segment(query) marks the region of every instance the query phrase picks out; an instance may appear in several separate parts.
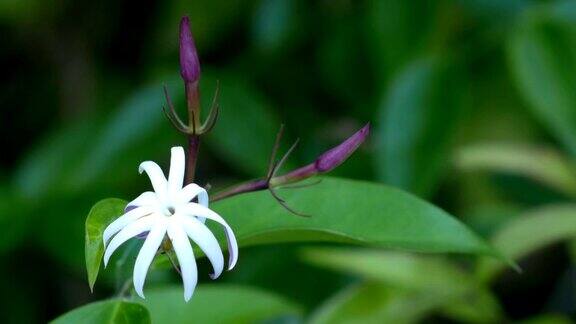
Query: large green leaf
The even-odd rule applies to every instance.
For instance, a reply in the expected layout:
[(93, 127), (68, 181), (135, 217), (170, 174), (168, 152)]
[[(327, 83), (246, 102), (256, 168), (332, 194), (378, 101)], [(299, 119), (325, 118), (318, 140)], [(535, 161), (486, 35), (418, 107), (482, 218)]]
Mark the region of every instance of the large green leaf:
[[(486, 288), (476, 283), (473, 276), (446, 260), (436, 257), (394, 252), (362, 249), (324, 248), (311, 248), (304, 250), (303, 256), (308, 262), (322, 267), (356, 275), (371, 281), (379, 281), (388, 287), (419, 294), (426, 295), (427, 292), (436, 299), (433, 305), (428, 305), (425, 309), (429, 311), (440, 311), (460, 321), (487, 322), (497, 322), (501, 316), (501, 311), (495, 298)], [(424, 309), (415, 308), (415, 315), (423, 314)]]
[[(543, 247), (555, 242), (576, 237), (576, 205), (572, 204), (564, 204), (560, 205), (552, 205), (540, 208), (529, 212), (516, 218), (508, 223), (495, 234), (492, 240), (495, 247), (511, 260), (518, 260)], [(484, 281), (488, 281), (494, 278), (503, 268), (500, 264), (496, 263), (491, 260), (482, 260), (478, 267), (478, 274), (480, 279)]]
[(294, 241), (335, 241), (425, 252), (452, 252), (496, 255), (495, 251), (460, 222), (440, 209), (405, 192), (379, 184), (328, 177), (323, 177), (320, 184), (306, 188), (280, 190), (279, 193), (289, 205), (312, 217), (300, 217), (292, 214), (279, 205), (267, 192), (257, 192), (238, 196), (215, 203), (212, 207), (225, 218), (235, 231), (241, 245), (246, 245)]
[[(412, 195), (397, 189), (374, 183), (327, 177), (322, 177), (321, 183), (307, 188), (279, 190), (279, 194), (294, 208), (311, 217), (303, 217), (292, 214), (276, 202), (267, 191), (250, 193), (226, 199), (213, 204), (212, 208), (226, 219), (235, 232), (240, 245), (244, 246), (260, 244), (306, 241), (332, 241), (414, 251), (438, 253), (465, 253), (498, 256), (499, 254), (459, 221), (440, 209)], [(97, 204), (110, 204), (115, 206), (106, 207), (109, 219), (119, 216), (118, 212), (125, 206), (126, 202), (118, 199), (109, 199)], [(221, 242), (225, 241), (223, 231), (211, 224)], [(105, 226), (104, 222), (98, 222), (101, 231)]]
[(528, 177), (536, 181), (540, 182), (565, 194), (572, 197), (576, 197), (576, 165), (564, 157), (557, 151), (550, 148), (530, 146), (523, 144), (484, 143), (480, 144), (471, 145), (461, 148), (456, 156), (456, 163), (459, 168), (465, 171), (485, 171), (509, 173)]
[(73, 310), (59, 317), (50, 323), (57, 324), (75, 324), (79, 323), (88, 324), (103, 324), (107, 323), (112, 324), (141, 324), (150, 323), (150, 315), (147, 309), (140, 304), (122, 300), (108, 300), (89, 304)]
[(512, 34), (509, 41), (508, 54), (511, 68), (518, 88), (534, 114), (572, 153), (576, 155), (576, 93), (574, 89), (576, 85), (576, 23), (569, 13), (574, 11), (574, 5), (565, 2), (551, 6), (539, 6), (532, 10), (526, 12)]
[(94, 205), (87, 216), (85, 228), (85, 253), (88, 282), (92, 290), (97, 278), (104, 251), (104, 247), (102, 235), (105, 228), (116, 218), (123, 214), (124, 207), (126, 206), (126, 202), (121, 199), (111, 198), (100, 201)]
[(400, 187), (421, 195), (428, 195), (434, 188), (447, 159), (447, 153), (451, 145), (463, 106), (465, 89), (460, 73), (453, 64), (443, 59), (431, 57), (414, 61), (393, 80), (390, 90), (383, 99), (380, 107), (376, 134), (377, 148), (377, 169), (380, 180), (388, 184)]
[(253, 323), (285, 315), (298, 315), (301, 311), (299, 306), (277, 295), (254, 288), (225, 285), (204, 285), (197, 288), (192, 299), (187, 304), (183, 299), (183, 287), (165, 287), (146, 290), (146, 299), (141, 301), (150, 311), (153, 323), (222, 323)]

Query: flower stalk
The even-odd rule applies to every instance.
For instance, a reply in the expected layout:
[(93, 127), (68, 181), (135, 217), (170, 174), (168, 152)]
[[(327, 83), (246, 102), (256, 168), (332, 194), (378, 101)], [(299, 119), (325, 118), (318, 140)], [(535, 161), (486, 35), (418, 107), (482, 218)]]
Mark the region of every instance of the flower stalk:
[(317, 175), (329, 172), (344, 162), (365, 140), (369, 134), (370, 130), (370, 124), (368, 123), (349, 138), (337, 146), (327, 151), (318, 157), (314, 162), (294, 170), (283, 175), (254, 180), (239, 184), (219, 192), (212, 196), (212, 202), (244, 193), (270, 189), (277, 187), (286, 185), (307, 179)]

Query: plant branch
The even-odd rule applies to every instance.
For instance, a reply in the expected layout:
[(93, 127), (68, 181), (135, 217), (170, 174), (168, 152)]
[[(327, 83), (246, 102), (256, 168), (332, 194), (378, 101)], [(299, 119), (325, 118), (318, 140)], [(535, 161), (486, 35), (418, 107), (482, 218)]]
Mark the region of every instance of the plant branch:
[[(331, 171), (342, 163), (362, 144), (369, 134), (370, 124), (367, 124), (339, 145), (327, 151), (319, 156), (314, 162), (279, 176), (274, 175), (285, 161), (294, 148), (297, 142), (293, 145), (278, 163), (274, 162), (279, 143), (279, 139), (284, 128), (281, 128), (275, 142), (267, 176), (265, 178), (253, 180), (236, 185), (223, 190), (213, 195), (211, 201), (216, 201), (244, 193), (264, 190), (297, 182), (310, 178), (319, 174), (323, 174)], [(282, 203), (284, 201), (274, 193), (272, 193), (275, 199)]]

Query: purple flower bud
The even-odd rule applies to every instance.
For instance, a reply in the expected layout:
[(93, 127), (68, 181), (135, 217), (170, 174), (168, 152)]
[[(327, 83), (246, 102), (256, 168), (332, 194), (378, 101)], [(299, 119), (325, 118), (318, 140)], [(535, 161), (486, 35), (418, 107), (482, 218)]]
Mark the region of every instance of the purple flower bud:
[(322, 154), (315, 162), (317, 172), (322, 173), (331, 171), (342, 163), (364, 142), (370, 131), (370, 122), (346, 140), (339, 145)]
[(179, 40), (180, 42), (180, 59), (181, 75), (186, 83), (192, 83), (198, 81), (200, 74), (200, 66), (194, 41), (190, 28), (189, 18), (186, 16), (181, 19)]

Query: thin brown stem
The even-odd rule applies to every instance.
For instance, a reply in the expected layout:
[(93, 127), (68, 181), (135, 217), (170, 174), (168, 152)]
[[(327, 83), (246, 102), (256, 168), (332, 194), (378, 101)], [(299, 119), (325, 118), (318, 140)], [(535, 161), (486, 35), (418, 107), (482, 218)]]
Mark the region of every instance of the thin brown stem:
[(200, 136), (192, 134), (188, 136), (188, 156), (186, 170), (186, 185), (194, 182), (196, 166), (197, 158), (199, 150), (200, 142)]
[(214, 202), (220, 200), (243, 193), (256, 191), (265, 190), (269, 188), (269, 184), (267, 179), (258, 179), (251, 181), (242, 183), (229, 188), (224, 190), (217, 193), (211, 197), (211, 202)]
[(197, 81), (192, 83), (185, 83), (185, 93), (187, 101), (189, 124), (190, 127), (194, 126), (198, 130), (200, 126), (200, 93)]
[(194, 183), (196, 167), (200, 144), (200, 138), (197, 131), (200, 127), (200, 95), (197, 81), (192, 83), (185, 83), (185, 91), (186, 95), (189, 121), (189, 129), (193, 130), (191, 134), (188, 135), (188, 154), (186, 172), (186, 184)]

